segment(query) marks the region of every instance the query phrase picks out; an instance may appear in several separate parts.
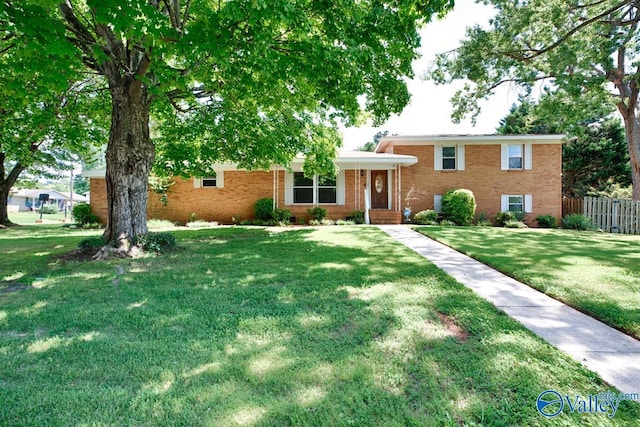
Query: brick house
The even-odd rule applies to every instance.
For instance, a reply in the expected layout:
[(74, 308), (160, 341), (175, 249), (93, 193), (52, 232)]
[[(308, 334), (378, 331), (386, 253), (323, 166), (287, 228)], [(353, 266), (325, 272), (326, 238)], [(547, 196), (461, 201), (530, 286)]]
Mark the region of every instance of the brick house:
[[(159, 202), (159, 195), (149, 192), (148, 218), (160, 218), (185, 223), (193, 212), (201, 219), (230, 223), (234, 219), (252, 219), (254, 203), (261, 198), (274, 198), (276, 207), (290, 210), (295, 218), (306, 217), (308, 207), (319, 206), (326, 208), (331, 219), (345, 218), (355, 210), (366, 211), (372, 223), (400, 223), (404, 207), (410, 207), (414, 213), (426, 209), (440, 210), (440, 196), (451, 188), (465, 188), (473, 191), (480, 211), (491, 217), (502, 210), (522, 210), (530, 213), (530, 220), (541, 214), (549, 214), (559, 218), (561, 214), (562, 135), (443, 135), (439, 136), (392, 136), (383, 138), (374, 152), (341, 152), (335, 160), (340, 172), (337, 177), (305, 177), (302, 172), (303, 158), (295, 158), (289, 168), (274, 166), (267, 171), (242, 171), (231, 164), (214, 164), (216, 176), (186, 179), (178, 178), (170, 189), (166, 206)], [(89, 171), (84, 174), (91, 180), (91, 203), (93, 210), (102, 221), (106, 220), (106, 197), (104, 171)]]

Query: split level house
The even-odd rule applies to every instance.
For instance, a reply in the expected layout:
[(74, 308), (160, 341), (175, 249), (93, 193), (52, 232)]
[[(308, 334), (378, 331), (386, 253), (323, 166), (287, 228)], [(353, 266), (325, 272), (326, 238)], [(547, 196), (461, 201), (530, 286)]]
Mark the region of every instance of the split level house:
[[(335, 160), (340, 173), (335, 177), (318, 176), (308, 177), (302, 173), (304, 158), (298, 157), (288, 166), (274, 165), (269, 170), (247, 171), (226, 163), (214, 165), (215, 176), (208, 177), (176, 178), (168, 194), (168, 204), (162, 204), (157, 194), (149, 192), (148, 217), (185, 223), (193, 213), (199, 218), (222, 223), (253, 218), (255, 201), (264, 198), (273, 198), (275, 207), (290, 210), (295, 218), (309, 217), (307, 209), (318, 206), (326, 208), (331, 219), (343, 219), (352, 215), (352, 211), (364, 211), (371, 223), (401, 223), (403, 210), (408, 206), (414, 213), (427, 209), (441, 210), (441, 196), (451, 189), (464, 188), (473, 191), (477, 204), (477, 212), (484, 212), (490, 218), (500, 211), (524, 211), (528, 213), (527, 221), (531, 223), (536, 215), (547, 214), (559, 218), (562, 210), (561, 180), (563, 135), (435, 135), (429, 136), (385, 136), (373, 152), (343, 151)], [(106, 221), (107, 205), (104, 171), (90, 171), (84, 174), (90, 178), (92, 210), (102, 221)]]

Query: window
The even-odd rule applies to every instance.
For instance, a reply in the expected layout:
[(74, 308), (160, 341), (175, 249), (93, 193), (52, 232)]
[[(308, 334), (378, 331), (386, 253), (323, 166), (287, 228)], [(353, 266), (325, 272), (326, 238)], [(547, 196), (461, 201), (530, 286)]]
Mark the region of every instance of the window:
[(532, 170), (532, 144), (502, 144), (501, 149), (501, 170)]
[(438, 171), (445, 170), (465, 170), (464, 145), (443, 146), (437, 145), (434, 148), (434, 170)]
[(456, 170), (456, 146), (451, 147), (442, 147), (442, 170)]
[(533, 208), (533, 200), (531, 194), (526, 194), (522, 195), (501, 195), (501, 211), (509, 211), (514, 212), (519, 211), (529, 213), (531, 213)]
[(193, 188), (224, 188), (224, 171), (215, 171), (216, 175), (212, 177), (193, 178)]
[(293, 175), (293, 204), (333, 204), (337, 203), (337, 182), (335, 177), (331, 177), (315, 176), (311, 178), (305, 176), (303, 172), (295, 172)]
[(519, 195), (517, 196), (508, 196), (508, 206), (507, 210), (513, 212), (522, 212), (524, 209), (524, 203), (523, 196)]
[(217, 187), (217, 178), (215, 177), (205, 177), (207, 178), (202, 178), (202, 187)]
[(508, 145), (508, 159), (509, 169), (523, 169), (523, 145)]

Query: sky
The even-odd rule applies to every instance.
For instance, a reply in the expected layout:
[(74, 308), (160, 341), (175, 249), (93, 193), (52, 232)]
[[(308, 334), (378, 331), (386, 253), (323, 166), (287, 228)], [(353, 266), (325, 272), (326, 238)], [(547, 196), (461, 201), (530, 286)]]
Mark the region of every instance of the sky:
[(474, 128), (469, 119), (463, 121), (459, 124), (454, 124), (451, 120), (452, 107), (449, 100), (462, 85), (462, 81), (447, 85), (437, 85), (421, 78), (434, 60), (437, 53), (445, 52), (456, 48), (465, 35), (465, 29), (476, 24), (487, 26), (489, 19), (496, 14), (491, 7), (476, 3), (472, 0), (456, 0), (454, 9), (441, 20), (435, 20), (427, 25), (421, 30), (422, 46), (420, 50), (421, 58), (415, 61), (413, 65), (415, 77), (408, 85), (412, 98), (410, 103), (400, 115), (394, 115), (384, 124), (377, 128), (370, 126), (342, 129), (345, 149), (354, 149), (372, 140), (376, 132), (387, 130), (390, 134), (409, 135), (453, 134), (490, 134), (495, 132), (500, 120), (508, 113), (509, 109), (517, 100), (517, 92), (509, 87), (500, 87), (489, 100), (481, 103), (482, 111)]

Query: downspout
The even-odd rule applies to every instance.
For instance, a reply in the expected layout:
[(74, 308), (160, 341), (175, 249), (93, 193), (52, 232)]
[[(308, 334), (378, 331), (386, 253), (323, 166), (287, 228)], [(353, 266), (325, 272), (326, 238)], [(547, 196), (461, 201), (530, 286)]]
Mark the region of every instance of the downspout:
[(370, 195), (368, 191), (368, 176), (364, 179), (366, 179), (364, 191), (364, 218), (365, 224), (369, 225), (370, 223), (369, 211), (370, 209)]

